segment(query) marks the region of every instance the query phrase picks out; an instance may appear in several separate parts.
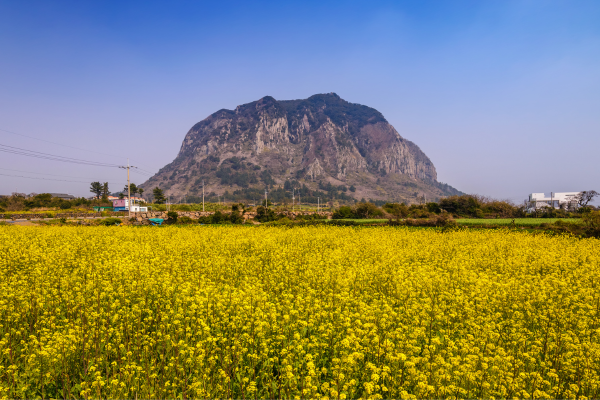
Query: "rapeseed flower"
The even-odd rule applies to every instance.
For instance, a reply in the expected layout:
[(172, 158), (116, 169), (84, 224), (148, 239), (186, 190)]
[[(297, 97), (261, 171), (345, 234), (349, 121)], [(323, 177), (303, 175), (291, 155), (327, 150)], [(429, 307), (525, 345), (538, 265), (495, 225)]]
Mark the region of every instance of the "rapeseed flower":
[(488, 398), (600, 398), (600, 240), (494, 230), (441, 232), (427, 229), (317, 227), (293, 229), (229, 227), (144, 228), (110, 227), (0, 227), (0, 397), (169, 398), (181, 397), (226, 398)]

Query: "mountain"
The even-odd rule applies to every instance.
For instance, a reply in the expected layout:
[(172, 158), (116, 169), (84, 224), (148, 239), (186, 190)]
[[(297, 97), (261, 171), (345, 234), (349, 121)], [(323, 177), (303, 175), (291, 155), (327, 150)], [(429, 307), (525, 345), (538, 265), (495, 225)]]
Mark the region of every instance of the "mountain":
[(335, 199), (345, 202), (364, 199), (415, 202), (424, 197), (433, 200), (443, 196), (462, 193), (450, 186), (437, 181), (437, 172), (431, 160), (412, 142), (402, 137), (378, 110), (366, 106), (347, 102), (334, 93), (315, 95), (303, 100), (278, 101), (269, 96), (254, 102), (238, 106), (235, 110), (221, 109), (195, 125), (187, 132), (177, 157), (141, 186), (149, 194), (154, 187), (160, 187), (173, 198), (201, 196), (203, 180), (205, 185), (205, 192), (213, 197), (224, 196), (229, 200), (252, 200), (263, 196), (267, 187), (275, 202), (291, 195), (291, 188), (299, 188), (306, 199), (320, 197), (322, 201)]

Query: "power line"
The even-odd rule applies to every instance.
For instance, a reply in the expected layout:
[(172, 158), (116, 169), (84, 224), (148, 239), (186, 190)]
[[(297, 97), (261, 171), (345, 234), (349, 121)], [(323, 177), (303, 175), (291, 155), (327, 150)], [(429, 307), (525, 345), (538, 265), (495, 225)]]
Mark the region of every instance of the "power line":
[[(152, 175), (153, 177), (154, 173), (151, 172), (138, 167), (138, 170), (143, 171), (148, 174)], [(136, 160), (131, 160), (134, 161)]]
[(0, 131), (13, 134), (16, 135), (21, 136), (40, 141), (52, 144), (69, 148), (77, 150), (84, 151), (97, 154), (102, 155), (121, 158), (126, 158), (124, 157), (93, 151), (84, 149), (72, 146), (62, 144), (50, 141), (19, 133), (0, 128)]
[[(45, 178), (30, 177), (18, 175), (14, 175), (4, 174), (0, 173), (1, 176), (16, 177), (30, 179), (42, 180), (59, 181), (66, 182), (85, 183), (89, 183), (91, 182), (83, 181), (63, 180), (59, 179)], [(109, 183), (114, 185), (123, 184), (123, 182), (117, 183), (113, 182), (109, 182)]]
[(12, 154), (22, 155), (40, 159), (44, 159), (48, 160), (65, 162), (78, 164), (82, 165), (86, 165), (106, 167), (113, 167), (115, 168), (119, 166), (115, 164), (78, 159), (74, 158), (55, 155), (47, 153), (39, 152), (11, 146), (0, 144), (0, 151)]
[(142, 172), (135, 170), (131, 171), (141, 175), (148, 177), (152, 177), (153, 175), (154, 174), (150, 174)]
[[(107, 156), (119, 158), (124, 158), (126, 157), (110, 154), (94, 151), (89, 150), (76, 147), (67, 145), (46, 140), (23, 134), (1, 128), (0, 127), (0, 131), (20, 136), (39, 141), (69, 148), (96, 154)], [(138, 162), (137, 161), (132, 159), (132, 161)], [(152, 173), (147, 171), (145, 172)]]
[(10, 171), (17, 172), (34, 174), (39, 175), (44, 175), (62, 177), (72, 178), (81, 179), (88, 179), (92, 180), (96, 178), (77, 177), (61, 175), (57, 174), (40, 173), (38, 172), (28, 171), (18, 170), (14, 169), (0, 168), (0, 170)]

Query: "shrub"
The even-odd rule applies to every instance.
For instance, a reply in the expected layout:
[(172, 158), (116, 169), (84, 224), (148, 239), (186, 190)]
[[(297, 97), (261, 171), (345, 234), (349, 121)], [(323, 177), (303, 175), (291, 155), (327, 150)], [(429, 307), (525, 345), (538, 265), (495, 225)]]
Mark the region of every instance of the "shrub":
[(408, 209), (408, 216), (411, 218), (430, 218), (436, 214), (429, 212), (426, 205), (411, 205)]
[(176, 223), (178, 218), (178, 213), (175, 211), (168, 211), (167, 213), (168, 221), (171, 223)]
[(257, 221), (262, 222), (268, 222), (276, 220), (277, 218), (274, 211), (268, 208), (262, 206), (258, 206), (260, 207), (257, 207), (257, 213), (254, 219)]
[[(314, 213), (316, 214), (309, 214), (305, 215), (301, 214), (296, 216), (295, 219), (298, 220), (310, 221), (313, 220), (320, 220), (327, 219), (327, 216), (318, 214)], [(278, 219), (286, 218), (288, 217), (284, 214), (279, 214)]]
[(233, 204), (232, 207), (232, 211), (230, 216), (229, 219), (233, 224), (240, 224), (244, 223), (244, 219), (242, 215), (244, 207), (242, 204)]
[(582, 214), (586, 214), (591, 212), (594, 210), (589, 206), (583, 206), (577, 209), (577, 213)]
[(524, 216), (524, 211), (520, 212), (519, 208), (513, 205), (506, 201), (490, 200), (482, 204), (482, 209), (483, 213), (494, 217), (501, 218), (505, 218), (520, 217)]
[(197, 219), (197, 223), (202, 224), (210, 224), (211, 222), (211, 217), (209, 216), (202, 216)]
[(195, 222), (193, 219), (187, 216), (183, 216), (178, 218), (178, 223), (183, 224), (191, 224)]
[(481, 204), (476, 197), (469, 195), (463, 195), (461, 196), (452, 196), (442, 199), (439, 204), (440, 208), (450, 213), (455, 213), (462, 216), (468, 216), (477, 217), (477, 210), (481, 208)]
[(274, 225), (272, 226), (281, 225), (287, 225), (291, 226), (299, 224), (297, 223), (287, 217), (285, 217), (278, 220), (266, 223), (269, 225)]
[(408, 214), (408, 208), (405, 204), (401, 203), (386, 203), (383, 207), (384, 211), (385, 211), (390, 214), (397, 218), (403, 218), (407, 216)]
[(332, 218), (335, 219), (348, 219), (355, 218), (354, 212), (352, 208), (348, 206), (343, 206), (334, 212)]
[(428, 203), (427, 202), (426, 208), (427, 206), (427, 210), (431, 213), (439, 214), (442, 211), (438, 203), (432, 202)]
[(430, 218), (426, 219), (411, 219), (411, 218), (401, 221), (390, 221), (390, 225), (397, 226), (403, 226), (426, 227), (432, 227), (453, 228), (458, 226), (457, 222), (448, 214), (444, 212), (444, 214), (434, 216)]
[(118, 225), (122, 223), (122, 220), (118, 218), (110, 217), (103, 220), (99, 221), (99, 224), (106, 226), (109, 226)]
[(359, 226), (360, 224), (354, 221), (337, 221), (333, 220), (329, 222), (323, 222), (326, 223), (327, 225), (338, 226)]
[(210, 223), (215, 224), (222, 224), (230, 221), (227, 215), (222, 213), (221, 211), (216, 211), (210, 218)]
[(359, 203), (355, 208), (354, 213), (357, 218), (362, 218), (367, 219), (383, 215), (382, 210), (378, 208), (375, 204), (368, 202)]
[(592, 211), (585, 213), (582, 217), (582, 222), (586, 228), (586, 234), (591, 237), (600, 237), (600, 211)]

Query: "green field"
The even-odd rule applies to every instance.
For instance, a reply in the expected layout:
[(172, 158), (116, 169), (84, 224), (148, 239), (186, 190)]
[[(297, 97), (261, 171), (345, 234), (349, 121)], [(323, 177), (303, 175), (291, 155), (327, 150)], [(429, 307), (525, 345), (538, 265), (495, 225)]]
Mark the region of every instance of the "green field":
[[(544, 223), (548, 224), (552, 224), (558, 221), (573, 223), (578, 223), (582, 220), (575, 218), (515, 218), (514, 221), (516, 226), (521, 226), (525, 227), (530, 226), (538, 226)], [(459, 225), (470, 226), (488, 225), (503, 226), (510, 226), (513, 220), (512, 218), (492, 219), (470, 219), (466, 218), (456, 220)], [(387, 222), (387, 219), (344, 219), (340, 221), (352, 221), (363, 224), (382, 223)]]
[[(515, 218), (514, 221), (516, 226), (538, 226), (544, 223), (548, 224), (552, 224), (558, 221), (573, 223), (578, 223), (582, 220), (575, 218)], [(513, 220), (512, 218), (505, 218), (501, 219), (457, 219), (457, 223), (461, 225), (501, 225), (511, 225)]]
[(336, 221), (353, 221), (359, 223), (367, 224), (374, 223), (383, 223), (388, 222), (388, 219), (341, 219)]

